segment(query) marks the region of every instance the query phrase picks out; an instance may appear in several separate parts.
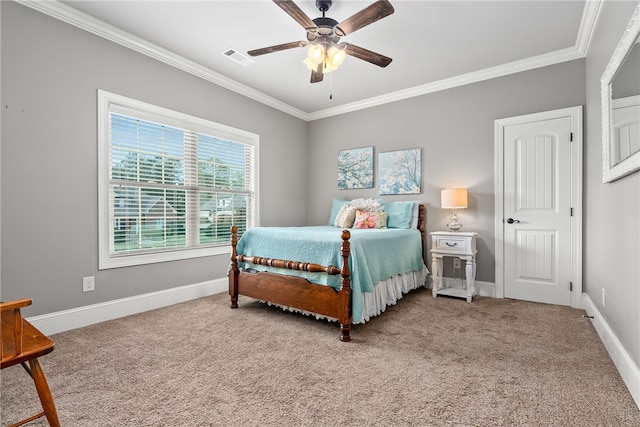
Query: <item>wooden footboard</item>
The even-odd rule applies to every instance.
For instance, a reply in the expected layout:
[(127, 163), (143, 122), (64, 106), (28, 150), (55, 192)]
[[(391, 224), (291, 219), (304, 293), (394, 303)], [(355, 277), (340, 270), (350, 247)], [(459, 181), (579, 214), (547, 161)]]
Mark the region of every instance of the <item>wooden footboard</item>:
[[(242, 295), (281, 305), (338, 319), (341, 329), (341, 341), (349, 342), (352, 319), (350, 270), (348, 261), (350, 253), (350, 234), (349, 230), (343, 230), (341, 235), (342, 241), (341, 247), (342, 263), (341, 268), (297, 261), (281, 260), (254, 256), (250, 257), (237, 253), (237, 226), (232, 226), (231, 231), (231, 243), (232, 247), (231, 260), (231, 267), (229, 273), (229, 292), (231, 299), (231, 308), (238, 308), (238, 296)], [(304, 278), (277, 274), (266, 272), (251, 272), (241, 271), (238, 266), (238, 262), (248, 263), (294, 270), (342, 276), (341, 287), (337, 292), (333, 287), (311, 283)]]

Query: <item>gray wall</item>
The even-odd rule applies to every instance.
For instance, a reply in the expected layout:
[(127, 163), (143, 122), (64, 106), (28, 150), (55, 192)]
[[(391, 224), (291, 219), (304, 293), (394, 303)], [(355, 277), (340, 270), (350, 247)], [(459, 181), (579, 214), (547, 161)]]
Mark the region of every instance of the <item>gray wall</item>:
[[(601, 184), (601, 153), (599, 79), (628, 21), (636, 2), (605, 2), (598, 28), (586, 59), (547, 67), (321, 120), (309, 124), (17, 4), (0, 1), (1, 29), (2, 162), (0, 166), (1, 269), (0, 282), (3, 300), (32, 296), (37, 304), (24, 314), (32, 316), (223, 277), (228, 263), (225, 256), (102, 271), (97, 271), (97, 215), (96, 90), (100, 88), (261, 134), (261, 209), (263, 225), (323, 224), (328, 220), (330, 197), (348, 198), (377, 196), (376, 190), (338, 191), (336, 161), (338, 150), (374, 145), (376, 157), (378, 152), (423, 147), (423, 189), (421, 195), (386, 197), (393, 200), (420, 198), (428, 206), (428, 230), (444, 229), (449, 213), (439, 208), (439, 189), (451, 186), (465, 186), (470, 190), (470, 207), (459, 214), (466, 229), (480, 232), (478, 281), (494, 282), (494, 254), (493, 123), (495, 119), (564, 107), (585, 104), (585, 178), (584, 283), (586, 291), (636, 363), (640, 366), (640, 242), (640, 172), (611, 184)], [(97, 291), (81, 293), (81, 276), (96, 275)], [(607, 290), (607, 307), (600, 305), (600, 288)], [(282, 160), (282, 151), (291, 154)]]
[[(261, 212), (263, 225), (303, 225), (306, 219), (306, 201), (303, 195), (306, 188), (307, 124), (300, 120), (23, 6), (3, 0), (1, 18), (2, 163), (1, 167), (2, 301), (32, 296), (35, 304), (24, 313), (32, 316), (225, 277), (229, 256), (221, 256), (97, 271), (97, 88), (105, 90), (256, 133), (261, 136)], [(82, 276), (96, 276), (96, 292), (82, 293)], [(283, 152), (289, 153), (285, 160), (280, 156)]]
[[(600, 78), (610, 59), (629, 21), (637, 2), (604, 2), (598, 24), (586, 59), (586, 92), (587, 98), (586, 119), (585, 181), (584, 266), (584, 283), (586, 292), (636, 364), (640, 365), (640, 172), (608, 184), (602, 184), (601, 120)], [(606, 306), (601, 305), (601, 289), (606, 289)]]
[(422, 194), (407, 196), (382, 196), (390, 200), (420, 200), (427, 205), (427, 231), (445, 230), (451, 211), (440, 209), (440, 190), (449, 187), (469, 188), (469, 208), (459, 210), (458, 215), (466, 231), (478, 231), (477, 281), (495, 282), (494, 189), (494, 123), (496, 119), (585, 104), (585, 86), (584, 59), (566, 63), (520, 73), (392, 103), (377, 107), (312, 122), (310, 126), (309, 168), (308, 191), (315, 196), (309, 200), (309, 224), (327, 223), (328, 217), (326, 201), (333, 197), (346, 198), (377, 197), (377, 189), (365, 190), (337, 190), (337, 152), (344, 149), (374, 145), (375, 167), (377, 171), (377, 153), (412, 148), (422, 148)]

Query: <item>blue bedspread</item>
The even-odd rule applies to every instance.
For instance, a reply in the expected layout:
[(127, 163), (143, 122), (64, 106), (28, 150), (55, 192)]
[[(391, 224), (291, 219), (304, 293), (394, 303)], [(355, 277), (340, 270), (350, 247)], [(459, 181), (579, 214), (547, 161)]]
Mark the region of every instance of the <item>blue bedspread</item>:
[[(413, 271), (421, 271), (424, 267), (422, 255), (421, 233), (416, 229), (349, 229), (351, 234), (350, 243), (351, 255), (349, 261), (351, 271), (352, 301), (353, 318), (359, 319), (362, 314), (362, 292), (373, 292), (375, 284), (397, 275)], [(239, 241), (237, 248), (238, 254), (314, 263), (325, 266), (333, 265), (341, 268), (342, 260), (340, 248), (341, 242), (341, 229), (331, 226), (308, 226), (306, 227), (257, 227), (247, 230)], [(341, 276), (332, 276), (322, 273), (313, 273), (271, 268), (249, 264), (246, 268), (274, 271), (285, 274), (303, 277), (314, 283), (320, 283), (339, 289)]]

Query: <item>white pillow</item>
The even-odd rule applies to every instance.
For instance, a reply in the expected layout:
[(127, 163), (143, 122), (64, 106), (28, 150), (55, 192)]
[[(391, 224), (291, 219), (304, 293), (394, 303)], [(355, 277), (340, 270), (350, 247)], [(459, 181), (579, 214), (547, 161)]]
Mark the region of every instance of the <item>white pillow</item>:
[(332, 200), (332, 207), (330, 212), (330, 216), (329, 220), (328, 225), (334, 225), (338, 213), (341, 207), (350, 203), (350, 201), (338, 199), (334, 197)]
[(354, 206), (358, 209), (369, 212), (379, 212), (384, 211), (384, 208), (378, 199), (370, 198), (366, 199), (362, 198), (352, 200), (350, 204)]
[(357, 208), (351, 204), (346, 204), (341, 207), (336, 217), (335, 221), (333, 225), (337, 227), (346, 228), (352, 228), (355, 220), (356, 212)]

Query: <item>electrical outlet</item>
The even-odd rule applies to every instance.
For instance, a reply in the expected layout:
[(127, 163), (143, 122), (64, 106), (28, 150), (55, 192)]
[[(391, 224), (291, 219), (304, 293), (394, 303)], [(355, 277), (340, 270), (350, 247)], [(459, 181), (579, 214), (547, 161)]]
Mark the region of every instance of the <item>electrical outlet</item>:
[(83, 292), (87, 292), (94, 291), (95, 289), (95, 277), (93, 276), (89, 276), (87, 277), (83, 277)]
[(461, 259), (459, 258), (453, 258), (453, 268), (456, 269), (460, 269), (461, 267)]
[(605, 288), (602, 288), (601, 291), (601, 298), (602, 306), (605, 307), (606, 305), (606, 295)]

